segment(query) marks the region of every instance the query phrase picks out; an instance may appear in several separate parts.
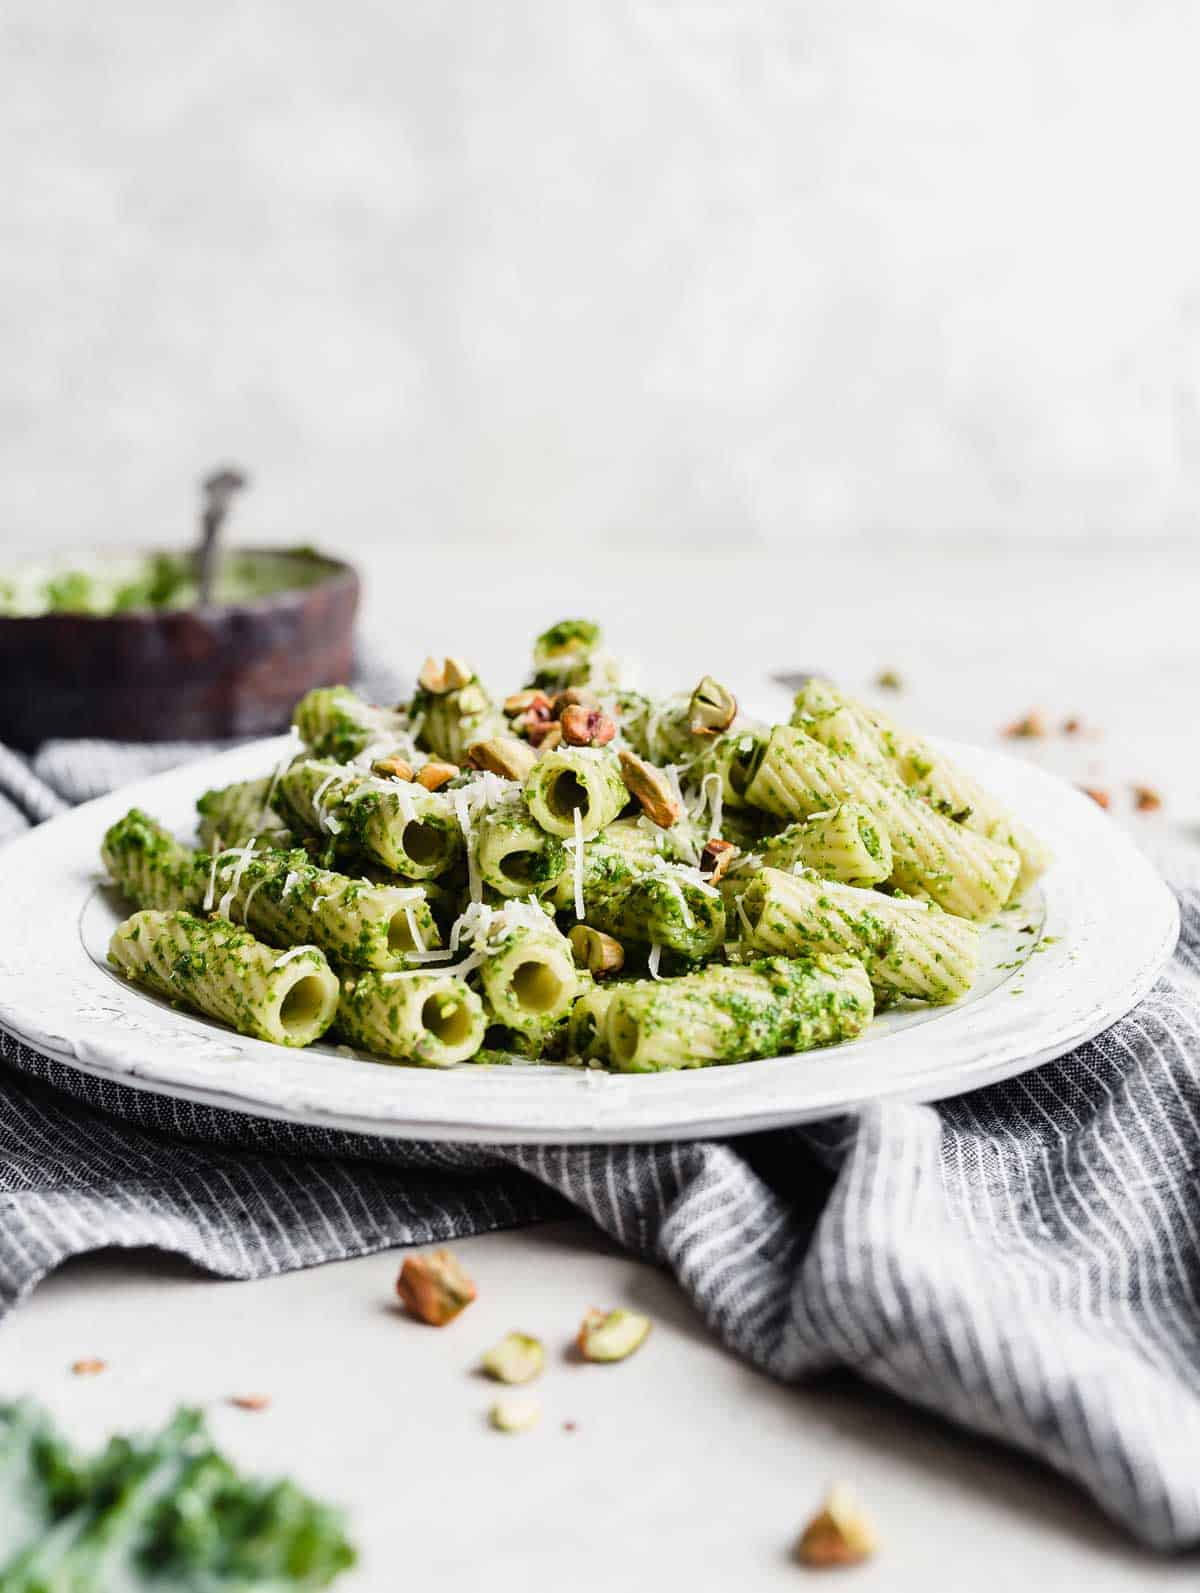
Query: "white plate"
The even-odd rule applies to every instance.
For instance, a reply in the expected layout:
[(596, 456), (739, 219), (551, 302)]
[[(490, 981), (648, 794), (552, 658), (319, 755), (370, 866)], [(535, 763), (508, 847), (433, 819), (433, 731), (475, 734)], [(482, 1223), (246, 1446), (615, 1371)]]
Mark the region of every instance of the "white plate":
[(832, 1115), (877, 1098), (939, 1099), (1005, 1078), (1050, 1060), (1101, 1031), (1145, 996), (1173, 949), (1179, 927), (1175, 899), (1147, 860), (1092, 801), (1056, 778), (1009, 756), (951, 743), (946, 748), (1049, 842), (1057, 860), (1038, 889), (984, 937), (983, 973), (969, 998), (952, 1007), (888, 1012), (859, 1041), (807, 1054), (686, 1072), (623, 1076), (558, 1066), (405, 1068), (341, 1056), (329, 1045), (294, 1052), (231, 1033), (212, 1022), (180, 1012), (126, 984), (104, 964), (108, 937), (123, 913), (117, 896), (101, 884), (97, 850), (106, 827), (131, 806), (142, 806), (183, 836), (192, 832), (195, 798), (207, 788), (259, 774), (275, 766), (284, 740), (256, 743), (141, 782), (43, 825), (4, 850), (0, 862), (0, 1023), (19, 1038), (79, 1070), (133, 1086), (248, 1113), (387, 1137), (522, 1142), (653, 1140), (744, 1132)]

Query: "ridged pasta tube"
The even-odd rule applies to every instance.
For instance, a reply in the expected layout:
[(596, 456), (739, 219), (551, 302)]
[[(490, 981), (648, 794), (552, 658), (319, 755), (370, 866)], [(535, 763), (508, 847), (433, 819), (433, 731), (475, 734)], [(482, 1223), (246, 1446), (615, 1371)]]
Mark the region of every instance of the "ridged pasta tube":
[(896, 778), (942, 814), (969, 829), (1015, 849), (1022, 860), (1016, 888), (1019, 892), (1033, 883), (1051, 863), (1050, 852), (1028, 827), (1014, 818), (980, 783), (924, 740), (899, 726), (882, 712), (845, 695), (825, 681), (812, 680), (796, 696), (792, 721), (832, 750), (844, 753), (876, 772)]
[(514, 904), (497, 912), (475, 946), (482, 959), (479, 975), (489, 1019), (525, 1035), (541, 1037), (568, 1012), (581, 987), (569, 941), (556, 928), (552, 919), (536, 908)]
[(345, 767), (316, 760), (299, 760), (282, 773), (275, 798), (278, 809), (310, 831), (334, 837), (338, 850), (360, 854), (409, 879), (433, 878), (451, 869), (463, 850), (463, 840), (452, 801), (445, 794), (429, 792), (417, 784), (349, 771)]
[(421, 690), (414, 695), (409, 711), (415, 722), (419, 715), (421, 724), (416, 744), (435, 757), (459, 765), (464, 764), (467, 749), (472, 743), (507, 734), (508, 724), (501, 710), (493, 701), (476, 676), (465, 685), (454, 690), (438, 693)]
[(909, 898), (894, 898), (850, 885), (765, 868), (740, 897), (737, 913), (750, 932), (750, 945), (760, 951), (791, 956), (816, 951), (849, 953), (863, 961), (877, 990), (898, 996), (944, 1005), (968, 993), (978, 966), (979, 930), (972, 922), (944, 912), (932, 903)]
[(689, 772), (689, 779), (702, 787), (706, 780), (715, 779), (719, 787), (721, 804), (724, 809), (739, 809), (749, 806), (746, 792), (764, 752), (767, 740), (766, 732), (759, 729), (743, 729), (724, 733), (716, 738)]
[(458, 977), (434, 972), (371, 972), (343, 976), (337, 1021), (338, 1029), (349, 1043), (390, 1059), (435, 1067), (449, 1066), (473, 1057), (482, 1044), (486, 1027), (483, 1005), (477, 993)]
[(200, 815), (199, 834), (202, 849), (208, 852), (244, 845), (254, 836), (265, 846), (285, 849), (295, 844), (295, 838), (270, 803), (276, 782), (275, 776), (270, 775), (208, 791), (197, 800), (197, 809)]
[(570, 1054), (586, 1059), (607, 1060), (606, 1020), (609, 1007), (620, 986), (597, 984), (576, 1001), (570, 1011), (568, 1034)]
[(618, 890), (585, 892), (585, 922), (623, 941), (644, 945), (660, 944), (692, 960), (710, 955), (723, 943), (726, 925), (725, 908), (720, 893), (690, 868), (661, 864)]
[(622, 1071), (645, 1072), (712, 1065), (800, 1051), (857, 1036), (873, 1016), (873, 992), (863, 964), (850, 958), (821, 956), (801, 959), (768, 958), (745, 966), (717, 966), (674, 980), (634, 982), (616, 989), (606, 1015), (606, 1041), (612, 1065)]
[(561, 840), (549, 834), (536, 823), (523, 803), (505, 802), (485, 812), (478, 824), (477, 838), (479, 871), (483, 881), (502, 896), (511, 897), (545, 894), (554, 888), (568, 867), (567, 852)]
[(118, 926), (110, 941), (109, 960), (123, 975), (162, 996), (207, 1014), (241, 1033), (277, 1044), (294, 1047), (310, 1045), (330, 1027), (338, 1007), (339, 982), (319, 948), (308, 945), (281, 952), (223, 919), (204, 920), (184, 912), (140, 911)]
[(393, 969), (405, 966), (406, 955), (440, 946), (440, 935), (422, 888), (417, 885), (380, 884), (317, 867), (302, 850), (252, 852), (234, 850), (219, 855), (209, 863), (206, 904), (232, 921), (241, 921), (266, 942), (283, 946), (311, 941), (336, 961), (354, 967)]
[(581, 619), (568, 619), (556, 623), (538, 636), (534, 642), (532, 684), (548, 691), (591, 684), (599, 674), (606, 674), (608, 661), (601, 652), (602, 634), (600, 626), (594, 622)]
[(1021, 864), (1014, 850), (950, 822), (901, 785), (884, 781), (853, 760), (830, 751), (801, 729), (779, 725), (773, 729), (761, 762), (746, 794), (755, 805), (786, 819), (801, 819), (851, 800), (863, 804), (873, 813), (888, 836), (893, 854), (893, 880), (905, 890), (927, 894), (947, 911), (976, 921), (990, 921), (999, 913), (1011, 895)]
[(408, 731), (408, 717), (404, 712), (370, 704), (345, 685), (312, 689), (301, 698), (293, 712), (293, 726), (314, 757), (346, 763), (351, 761), (373, 745), (378, 745), (381, 756), (388, 747), (410, 752), (412, 744)]
[(566, 839), (576, 834), (575, 812), (579, 811), (582, 834), (586, 837), (594, 835), (614, 820), (630, 799), (616, 757), (606, 749), (559, 747), (540, 759), (525, 783), (525, 797), (531, 814), (537, 823), (551, 835)]
[(688, 763), (705, 750), (711, 742), (711, 737), (695, 736), (690, 729), (690, 694), (684, 693), (665, 698), (653, 699), (636, 692), (627, 691), (617, 694), (617, 705), (621, 732), (626, 743), (640, 756), (658, 765)]
[(570, 866), (558, 882), (550, 899), (558, 911), (570, 911), (575, 904), (576, 884), (581, 889), (585, 908), (602, 898), (610, 896), (629, 887), (652, 866), (645, 858), (621, 845), (613, 845), (608, 841), (609, 832), (605, 831), (602, 835), (586, 843), (583, 849), (583, 860), (580, 867)]
[(811, 869), (825, 878), (858, 885), (872, 885), (888, 879), (894, 869), (890, 840), (869, 809), (861, 803), (845, 802), (833, 810), (791, 825), (759, 844), (764, 865), (788, 871), (797, 865)]
[(112, 880), (137, 907), (164, 910), (198, 907), (205, 890), (196, 852), (176, 840), (165, 828), (139, 809), (132, 809), (106, 831), (101, 850), (102, 860)]

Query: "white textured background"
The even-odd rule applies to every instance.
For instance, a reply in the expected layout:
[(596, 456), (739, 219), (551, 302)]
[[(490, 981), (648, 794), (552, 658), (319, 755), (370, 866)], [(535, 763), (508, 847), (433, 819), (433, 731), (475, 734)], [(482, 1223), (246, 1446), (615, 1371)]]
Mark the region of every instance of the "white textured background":
[(1195, 168), (1200, 139), (1200, 9), (1190, 0), (727, 0), (458, 0), (257, 0), (95, 5), (94, 0), (6, 0), (0, 30), (0, 534), (10, 545), (175, 534), (191, 520), (193, 478), (224, 455), (247, 463), (258, 480), (242, 529), (342, 543), (567, 538), (582, 548), (648, 541), (667, 547), (791, 543), (820, 535), (1172, 539), (1190, 535), (1200, 498), (1200, 235)]

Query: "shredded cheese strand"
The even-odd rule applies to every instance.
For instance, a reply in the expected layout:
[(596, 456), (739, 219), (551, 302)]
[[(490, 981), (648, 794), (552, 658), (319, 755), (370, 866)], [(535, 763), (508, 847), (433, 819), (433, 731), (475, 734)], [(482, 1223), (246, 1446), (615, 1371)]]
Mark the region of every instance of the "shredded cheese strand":
[(317, 947), (310, 945), (297, 945), (284, 952), (272, 965), (273, 970), (284, 966), (296, 957), (307, 951), (318, 951)]
[(217, 905), (217, 915), (229, 919), (233, 901), (240, 886), (242, 876), (248, 863), (253, 856), (257, 836), (252, 836), (244, 848), (233, 850), (226, 855), (230, 857), (237, 856), (238, 860), (227, 888)]
[(211, 912), (214, 904), (215, 896), (217, 869), (221, 857), (221, 853), (214, 853), (211, 862), (207, 887), (202, 906), (205, 913)]
[(405, 903), (403, 913), (415, 950), (421, 954), (429, 950), (422, 934), (412, 907)]

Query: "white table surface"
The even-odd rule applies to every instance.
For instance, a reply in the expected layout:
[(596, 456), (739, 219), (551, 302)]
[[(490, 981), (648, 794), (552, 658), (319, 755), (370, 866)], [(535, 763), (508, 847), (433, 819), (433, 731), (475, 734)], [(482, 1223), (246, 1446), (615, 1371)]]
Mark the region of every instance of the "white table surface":
[[(289, 1473), (349, 1507), (364, 1560), (340, 1586), (382, 1593), (409, 1584), (503, 1592), (540, 1586), (781, 1590), (804, 1582), (789, 1553), (804, 1519), (831, 1478), (853, 1483), (880, 1528), (882, 1553), (849, 1580), (865, 1590), (1147, 1589), (1195, 1580), (1194, 1564), (1147, 1557), (1107, 1524), (1079, 1494), (1022, 1457), (977, 1441), (847, 1380), (794, 1390), (777, 1387), (716, 1348), (669, 1278), (606, 1247), (580, 1222), (457, 1243), (481, 1297), (455, 1325), (437, 1332), (406, 1320), (391, 1304), (397, 1252), (256, 1283), (222, 1284), (150, 1253), (93, 1257), (67, 1266), (7, 1320), (0, 1335), (0, 1392), (40, 1395), (82, 1439), (159, 1420), (180, 1400), (210, 1404), (217, 1434), (247, 1466)], [(1036, 565), (1000, 556), (943, 556), (934, 544), (882, 553), (864, 548), (799, 559), (596, 560), (556, 571), (544, 553), (373, 555), (365, 620), (414, 667), (435, 647), (466, 653), (502, 682), (518, 671), (529, 631), (567, 612), (593, 613), (607, 622), (617, 648), (645, 656), (647, 682), (682, 685), (707, 667), (742, 684), (748, 701), (771, 695), (762, 678), (773, 667), (821, 668), (858, 690), (883, 666), (898, 669), (907, 683), (894, 708), (928, 729), (980, 740), (1035, 705), (1055, 723), (1077, 713), (1098, 736), (1020, 744), (1021, 750), (1074, 778), (1112, 790), (1115, 818), (1176, 867), (1190, 858), (1200, 817), (1194, 702), (1200, 679), (1200, 561), (1178, 554), (1045, 555)], [(516, 1438), (490, 1432), (483, 1418), (494, 1391), (473, 1370), (480, 1351), (513, 1326), (543, 1336), (549, 1350), (540, 1429)], [(623, 1303), (648, 1311), (656, 1331), (631, 1362), (606, 1369), (569, 1364), (562, 1353), (586, 1307)], [(1161, 788), (1164, 812), (1139, 818), (1127, 794), (1133, 781)], [(271, 1408), (255, 1415), (229, 1407), (229, 1395), (267, 1392)], [(70, 1363), (94, 1355), (109, 1364), (97, 1378), (73, 1377)]]

